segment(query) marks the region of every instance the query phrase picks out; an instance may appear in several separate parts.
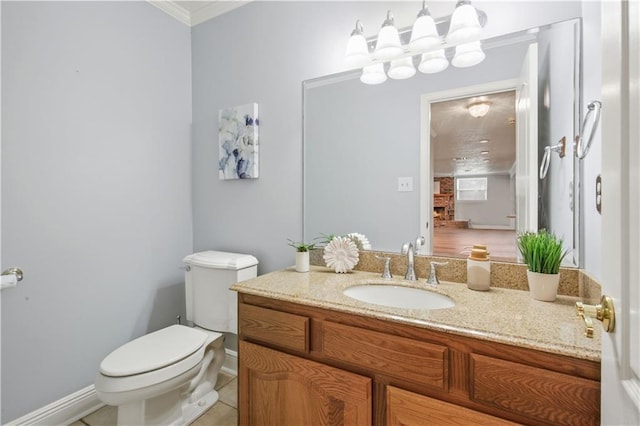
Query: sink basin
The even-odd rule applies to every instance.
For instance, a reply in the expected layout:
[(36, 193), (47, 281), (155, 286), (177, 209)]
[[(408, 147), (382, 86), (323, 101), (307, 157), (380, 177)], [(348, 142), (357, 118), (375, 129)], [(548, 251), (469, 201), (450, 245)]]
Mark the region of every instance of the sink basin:
[(449, 308), (454, 306), (455, 302), (450, 298), (444, 295), (421, 289), (408, 287), (389, 285), (366, 284), (364, 285), (358, 285), (346, 288), (342, 293), (348, 297), (372, 304), (409, 309), (420, 309), (429, 310)]

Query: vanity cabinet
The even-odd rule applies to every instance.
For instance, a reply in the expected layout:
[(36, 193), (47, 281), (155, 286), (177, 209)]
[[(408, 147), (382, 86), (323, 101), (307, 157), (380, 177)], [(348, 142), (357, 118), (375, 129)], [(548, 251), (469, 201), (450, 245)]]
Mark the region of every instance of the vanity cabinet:
[(496, 424), (598, 425), (600, 420), (600, 366), (597, 362), (508, 345), (386, 320), (241, 293), (239, 297), (239, 417), (241, 425), (271, 424), (276, 425), (356, 425)]

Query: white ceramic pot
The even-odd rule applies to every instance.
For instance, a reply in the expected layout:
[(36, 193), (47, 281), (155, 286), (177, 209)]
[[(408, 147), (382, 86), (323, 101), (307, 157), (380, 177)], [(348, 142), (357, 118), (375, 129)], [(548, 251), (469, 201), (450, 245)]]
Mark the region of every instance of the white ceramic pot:
[(542, 301), (555, 301), (559, 284), (560, 276), (559, 274), (547, 274), (532, 272), (527, 269), (527, 276), (530, 292), (534, 299)]
[(298, 272), (308, 272), (309, 270), (309, 253), (308, 251), (306, 252), (296, 252), (296, 257), (295, 270)]

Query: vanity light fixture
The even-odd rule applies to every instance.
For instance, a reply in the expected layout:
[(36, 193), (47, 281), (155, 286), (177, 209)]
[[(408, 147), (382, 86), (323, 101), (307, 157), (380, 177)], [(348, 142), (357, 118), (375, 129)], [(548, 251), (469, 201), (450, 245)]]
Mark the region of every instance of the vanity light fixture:
[(362, 24), (358, 19), (355, 25), (355, 29), (353, 30), (349, 39), (345, 56), (345, 62), (350, 67), (360, 67), (365, 65), (369, 57), (367, 42), (364, 36), (364, 32)]
[(403, 54), (404, 50), (402, 47), (398, 30), (394, 25), (394, 18), (392, 13), (388, 10), (386, 19), (383, 23), (378, 35), (375, 49), (373, 54), (373, 58), (381, 60), (388, 60), (396, 58)]
[(483, 139), (478, 141), (480, 142), (478, 143), (484, 144), (489, 142), (489, 140), (487, 139)]
[(488, 151), (484, 150), (486, 151), (481, 151), (480, 154), (483, 155), (488, 155), (489, 153), (489, 151)]
[(471, 4), (470, 0), (459, 0), (451, 18), (450, 27), (446, 39), (448, 43), (460, 43), (477, 39), (480, 35), (482, 30), (476, 9)]
[[(426, 5), (426, 0), (422, 0), (422, 6), (412, 27), (400, 31), (395, 27), (393, 13), (389, 11), (376, 38), (365, 39), (363, 24), (358, 19), (348, 42), (345, 57), (345, 63), (350, 68), (362, 68), (361, 82), (368, 84), (379, 84), (386, 81), (387, 77), (394, 79), (406, 79), (415, 75), (414, 56), (419, 55), (418, 70), (426, 74), (437, 73), (447, 68), (449, 64), (445, 49), (455, 49), (451, 63), (457, 67), (468, 67), (476, 65), (483, 61), (485, 57), (479, 39), (483, 27), (486, 22), (486, 14), (474, 8), (469, 0), (459, 0), (451, 16), (435, 22)], [(445, 38), (438, 34), (438, 25), (450, 24), (448, 33)], [(385, 74), (385, 62), (389, 64)], [(373, 53), (369, 53), (372, 46)]]
[(490, 103), (486, 102), (478, 102), (468, 105), (467, 107), (470, 115), (475, 118), (480, 118), (485, 116), (488, 112), (490, 108)]

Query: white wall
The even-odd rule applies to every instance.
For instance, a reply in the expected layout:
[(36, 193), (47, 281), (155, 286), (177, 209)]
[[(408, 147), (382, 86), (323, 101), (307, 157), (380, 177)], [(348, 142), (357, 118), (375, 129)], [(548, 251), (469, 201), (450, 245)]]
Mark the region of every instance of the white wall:
[(192, 250), (190, 179), (190, 131), (191, 109), (189, 29), (146, 2), (2, 2), (2, 264), (23, 267), (26, 276), (18, 287), (2, 294), (2, 424), (91, 385), (101, 360), (113, 349), (137, 336), (172, 323), (184, 309), (182, 258)]

